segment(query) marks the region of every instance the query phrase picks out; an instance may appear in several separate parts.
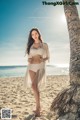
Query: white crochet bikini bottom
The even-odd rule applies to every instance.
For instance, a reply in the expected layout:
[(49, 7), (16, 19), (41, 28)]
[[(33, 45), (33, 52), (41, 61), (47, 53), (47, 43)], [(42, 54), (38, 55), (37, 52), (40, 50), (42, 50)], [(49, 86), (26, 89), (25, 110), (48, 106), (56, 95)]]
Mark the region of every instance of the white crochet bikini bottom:
[(42, 62), (38, 64), (29, 64), (28, 69), (29, 70), (33, 70), (31, 71), (37, 72), (39, 70), (44, 68), (45, 66), (46, 65)]

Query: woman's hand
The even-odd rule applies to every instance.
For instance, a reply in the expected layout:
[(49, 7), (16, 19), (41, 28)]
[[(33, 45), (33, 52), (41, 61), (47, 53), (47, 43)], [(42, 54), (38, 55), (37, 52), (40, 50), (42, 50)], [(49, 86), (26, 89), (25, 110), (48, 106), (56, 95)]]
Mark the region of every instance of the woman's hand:
[(31, 65), (32, 62), (32, 58), (28, 58), (28, 61)]
[(44, 60), (41, 56), (40, 58), (40, 62), (44, 62)]
[(28, 62), (31, 64), (35, 64), (43, 62), (44, 62), (48, 59), (41, 57), (43, 56), (35, 56), (31, 58), (28, 58)]
[(48, 60), (47, 56), (46, 58), (41, 58), (41, 62), (46, 62), (44, 61)]

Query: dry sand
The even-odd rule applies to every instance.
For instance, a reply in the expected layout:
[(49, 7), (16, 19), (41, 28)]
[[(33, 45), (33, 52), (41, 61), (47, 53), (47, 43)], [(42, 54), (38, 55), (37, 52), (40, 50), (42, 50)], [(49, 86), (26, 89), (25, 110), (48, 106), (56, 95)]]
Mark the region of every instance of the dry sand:
[(40, 91), (41, 108), (42, 114), (41, 112), (41, 117), (36, 117), (35, 119), (33, 112), (32, 112), (35, 108), (35, 101), (32, 89), (28, 89), (25, 91), (24, 92), (23, 86), (23, 82), (24, 78), (22, 77), (3, 78), (0, 78), (0, 109), (3, 108), (8, 108), (12, 109), (12, 120), (48, 120), (47, 115), (47, 114), (49, 111), (50, 106), (53, 100), (62, 89), (66, 88), (69, 84), (69, 76), (65, 75), (51, 76), (52, 75), (48, 76), (47, 77), (47, 84), (46, 89), (42, 88)]

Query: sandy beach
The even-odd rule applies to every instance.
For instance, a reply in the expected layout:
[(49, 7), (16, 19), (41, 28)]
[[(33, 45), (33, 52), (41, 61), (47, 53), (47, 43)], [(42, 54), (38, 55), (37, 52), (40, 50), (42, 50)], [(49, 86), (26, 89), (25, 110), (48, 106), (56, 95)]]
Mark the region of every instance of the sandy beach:
[(66, 88), (69, 84), (69, 76), (67, 75), (56, 75), (54, 76), (50, 75), (48, 76), (47, 77), (47, 85), (45, 89), (43, 88), (41, 88), (40, 92), (41, 108), (41, 117), (38, 117), (34, 118), (34, 113), (32, 112), (35, 108), (35, 101), (32, 89), (28, 89), (25, 91), (23, 87), (23, 83), (24, 77), (18, 77), (0, 78), (0, 109), (3, 108), (8, 108), (12, 109), (12, 120), (48, 120), (47, 115), (47, 114), (49, 111), (50, 106), (53, 100), (62, 89)]

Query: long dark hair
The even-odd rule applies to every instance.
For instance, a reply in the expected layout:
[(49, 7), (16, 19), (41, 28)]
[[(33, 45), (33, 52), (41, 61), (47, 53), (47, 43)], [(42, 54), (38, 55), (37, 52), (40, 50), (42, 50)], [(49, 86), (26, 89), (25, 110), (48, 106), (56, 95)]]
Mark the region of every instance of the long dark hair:
[(25, 55), (26, 53), (29, 54), (31, 45), (34, 43), (34, 39), (32, 38), (31, 34), (33, 30), (37, 31), (37, 32), (39, 35), (39, 39), (42, 43), (41, 35), (38, 29), (36, 28), (32, 28), (29, 33), (27, 45)]

